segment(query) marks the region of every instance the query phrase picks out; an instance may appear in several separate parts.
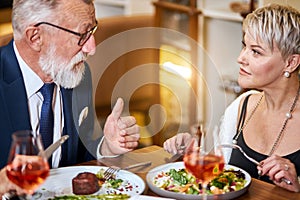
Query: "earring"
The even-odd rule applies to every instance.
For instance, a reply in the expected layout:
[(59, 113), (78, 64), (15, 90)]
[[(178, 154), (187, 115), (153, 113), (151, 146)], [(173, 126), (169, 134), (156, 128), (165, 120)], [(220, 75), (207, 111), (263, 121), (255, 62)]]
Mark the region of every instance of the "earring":
[(284, 73), (284, 77), (289, 78), (290, 76), (290, 72), (286, 71)]

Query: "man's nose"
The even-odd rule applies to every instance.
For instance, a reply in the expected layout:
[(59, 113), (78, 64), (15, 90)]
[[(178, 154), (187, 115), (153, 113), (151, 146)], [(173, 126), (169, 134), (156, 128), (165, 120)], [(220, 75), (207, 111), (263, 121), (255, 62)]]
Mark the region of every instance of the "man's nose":
[(87, 53), (89, 55), (93, 55), (95, 53), (96, 49), (96, 44), (94, 35), (91, 35), (91, 36), (82, 47), (82, 51), (85, 53)]

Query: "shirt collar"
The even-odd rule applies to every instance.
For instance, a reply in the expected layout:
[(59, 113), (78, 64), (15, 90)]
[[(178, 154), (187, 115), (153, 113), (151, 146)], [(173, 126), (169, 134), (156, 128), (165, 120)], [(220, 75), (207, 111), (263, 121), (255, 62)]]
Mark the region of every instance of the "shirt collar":
[(13, 45), (16, 56), (19, 63), (20, 68), (23, 76), (25, 87), (28, 99), (37, 92), (38, 92), (41, 87), (42, 87), (44, 83), (43, 82), (37, 74), (28, 66), (20, 55), (14, 41)]

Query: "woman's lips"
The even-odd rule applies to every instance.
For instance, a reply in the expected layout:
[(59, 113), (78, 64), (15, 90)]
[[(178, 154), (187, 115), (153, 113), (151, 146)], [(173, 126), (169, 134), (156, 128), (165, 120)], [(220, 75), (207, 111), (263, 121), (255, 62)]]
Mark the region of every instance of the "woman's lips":
[(251, 74), (242, 68), (240, 68), (239, 74), (244, 75), (251, 75)]

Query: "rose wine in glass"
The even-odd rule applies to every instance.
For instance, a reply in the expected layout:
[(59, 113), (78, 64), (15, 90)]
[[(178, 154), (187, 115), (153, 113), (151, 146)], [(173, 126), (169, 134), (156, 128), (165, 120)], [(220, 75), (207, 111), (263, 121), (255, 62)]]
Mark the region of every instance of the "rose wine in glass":
[(49, 174), (49, 166), (47, 160), (44, 156), (43, 152), (43, 148), (40, 136), (34, 136), (31, 131), (17, 131), (12, 136), (13, 141), (11, 146), (10, 153), (6, 169), (7, 176), (9, 180), (20, 187), (25, 190), (29, 198), (34, 192), (45, 180)]
[(209, 182), (223, 171), (224, 165), (224, 160), (223, 155), (221, 150), (216, 143), (217, 139), (213, 136), (210, 138), (214, 140), (209, 146), (209, 139), (208, 135), (201, 133), (201, 139), (199, 139), (197, 135), (194, 135), (190, 143), (189, 143), (185, 152), (184, 159), (185, 168), (199, 180), (200, 180), (202, 187), (202, 199), (205, 200), (207, 199), (206, 189)]

